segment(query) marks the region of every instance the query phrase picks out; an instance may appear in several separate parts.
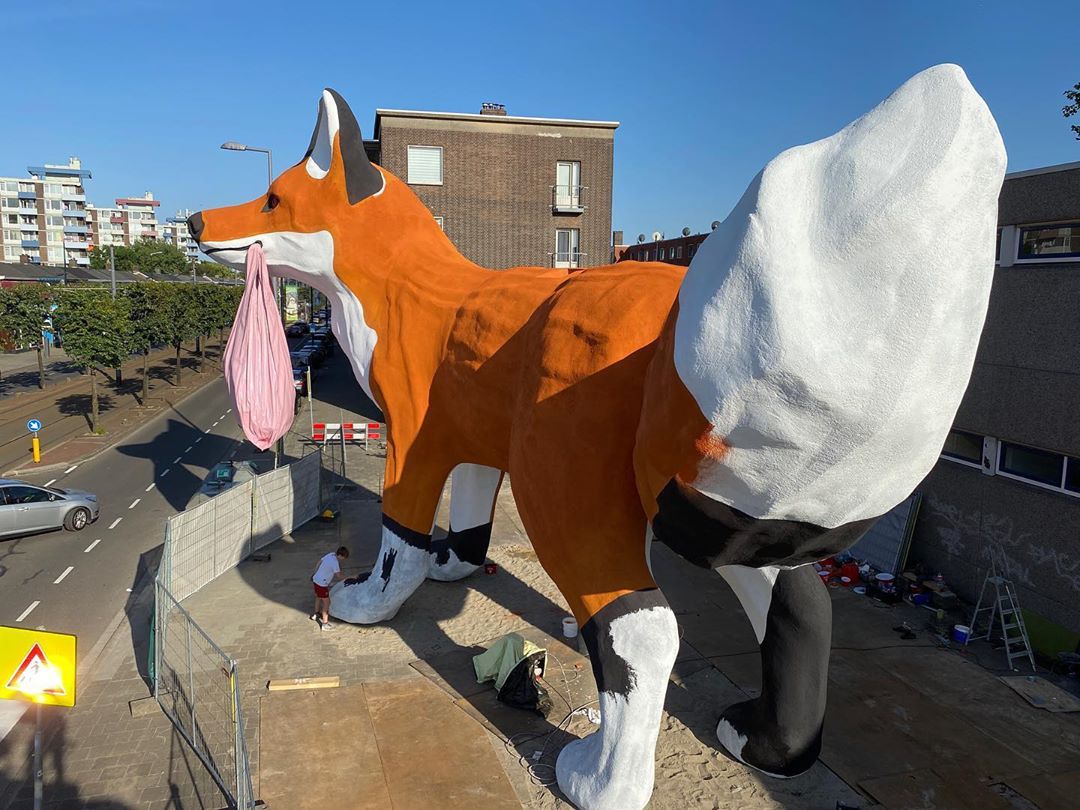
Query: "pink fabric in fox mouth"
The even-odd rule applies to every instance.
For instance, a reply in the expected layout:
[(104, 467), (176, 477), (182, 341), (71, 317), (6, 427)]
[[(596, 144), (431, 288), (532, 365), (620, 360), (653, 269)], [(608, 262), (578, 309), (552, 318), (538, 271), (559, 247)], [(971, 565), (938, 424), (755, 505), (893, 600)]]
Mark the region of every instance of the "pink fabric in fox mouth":
[(224, 356), (224, 375), (239, 423), (248, 439), (261, 450), (265, 450), (288, 431), (293, 421), (295, 394), (288, 346), (274, 297), (263, 250), (259, 244), (253, 244), (246, 251), (246, 284)]

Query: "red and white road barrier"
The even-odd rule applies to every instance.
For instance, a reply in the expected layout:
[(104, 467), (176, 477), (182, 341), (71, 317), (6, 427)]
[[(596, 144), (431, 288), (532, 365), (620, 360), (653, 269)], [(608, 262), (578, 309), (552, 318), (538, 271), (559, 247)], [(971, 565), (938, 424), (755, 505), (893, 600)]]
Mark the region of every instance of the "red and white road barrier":
[(312, 427), (312, 440), (323, 445), (328, 441), (338, 441), (356, 443), (363, 443), (367, 448), (368, 442), (382, 439), (382, 425), (377, 422), (358, 422), (354, 423), (314, 423)]

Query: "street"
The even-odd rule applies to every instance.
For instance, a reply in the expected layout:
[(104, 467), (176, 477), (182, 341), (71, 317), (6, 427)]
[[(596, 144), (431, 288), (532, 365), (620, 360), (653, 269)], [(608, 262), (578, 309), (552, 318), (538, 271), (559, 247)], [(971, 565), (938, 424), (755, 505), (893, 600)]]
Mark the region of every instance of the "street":
[[(157, 555), (148, 554), (162, 544), (165, 519), (183, 509), (209, 469), (233, 449), (243, 436), (232, 415), (224, 380), (220, 378), (138, 429), (119, 444), (87, 462), (24, 476), (33, 483), (88, 490), (97, 494), (101, 504), (100, 520), (77, 533), (60, 531), (0, 541), (0, 624), (48, 629), (78, 635), (80, 663), (119, 611), (123, 609), (139, 577), (153, 575)], [(0, 721), (0, 737), (8, 729)]]

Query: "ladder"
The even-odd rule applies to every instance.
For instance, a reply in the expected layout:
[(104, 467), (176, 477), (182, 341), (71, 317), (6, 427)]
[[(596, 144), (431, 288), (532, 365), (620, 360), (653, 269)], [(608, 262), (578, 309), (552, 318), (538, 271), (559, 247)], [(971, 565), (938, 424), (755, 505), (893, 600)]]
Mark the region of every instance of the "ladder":
[[(972, 617), (971, 629), (965, 644), (974, 639), (984, 639), (989, 640), (994, 629), (995, 615), (999, 618), (1009, 669), (1014, 669), (1013, 661), (1020, 658), (1027, 658), (1033, 671), (1037, 671), (1023, 616), (1014, 587), (1011, 581), (999, 575), (994, 555), (991, 553), (991, 564), (983, 583), (977, 605)], [(977, 628), (982, 614), (988, 614), (985, 632), (980, 633)], [(993, 592), (991, 599), (991, 587)]]

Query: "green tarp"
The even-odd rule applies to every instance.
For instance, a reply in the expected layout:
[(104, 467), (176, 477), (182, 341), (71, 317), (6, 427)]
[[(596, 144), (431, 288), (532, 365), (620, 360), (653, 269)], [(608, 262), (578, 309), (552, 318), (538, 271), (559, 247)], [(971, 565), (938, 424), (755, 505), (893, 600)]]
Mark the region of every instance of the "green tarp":
[(473, 658), (473, 662), (478, 684), (494, 679), (496, 691), (500, 690), (511, 672), (518, 663), (533, 654), (546, 651), (515, 633), (511, 633), (498, 640), (489, 649)]

